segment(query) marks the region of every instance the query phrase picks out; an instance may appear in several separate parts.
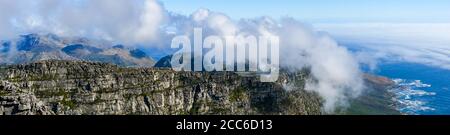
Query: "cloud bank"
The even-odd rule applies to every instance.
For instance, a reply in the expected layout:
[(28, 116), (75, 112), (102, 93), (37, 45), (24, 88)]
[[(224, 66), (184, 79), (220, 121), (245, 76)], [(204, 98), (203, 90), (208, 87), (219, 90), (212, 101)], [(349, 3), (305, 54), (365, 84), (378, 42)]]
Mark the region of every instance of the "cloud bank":
[(340, 39), (344, 42), (350, 43), (354, 48), (364, 48), (364, 51), (358, 52), (358, 56), (362, 56), (365, 58), (360, 60), (365, 63), (371, 63), (372, 67), (378, 60), (397, 61), (402, 61), (422, 64), (441, 68), (450, 70), (450, 23), (363, 23), (351, 24), (320, 24), (316, 26), (331, 33), (334, 36)]
[(207, 34), (223, 36), (235, 36), (256, 35), (279, 36), (280, 40), (280, 62), (282, 67), (292, 70), (300, 70), (304, 68), (310, 68), (313, 78), (307, 82), (305, 89), (319, 93), (325, 99), (324, 110), (332, 113), (337, 106), (346, 106), (349, 99), (359, 96), (365, 87), (363, 81), (358, 62), (347, 49), (338, 45), (327, 33), (316, 32), (312, 27), (292, 18), (284, 18), (278, 21), (268, 17), (262, 17), (250, 19), (241, 19), (235, 22), (229, 17), (221, 13), (210, 11), (206, 9), (200, 9), (189, 16), (171, 16), (169, 26), (174, 29), (169, 33), (176, 35), (184, 34), (191, 35), (194, 27), (202, 27)]
[(4, 38), (13, 38), (19, 34), (38, 33), (52, 33), (63, 36), (77, 36), (96, 37), (107, 40), (124, 42), (130, 44), (143, 43), (147, 43), (157, 38), (158, 28), (164, 20), (165, 11), (159, 2), (152, 0), (116, 0), (112, 2), (109, 0), (35, 0), (31, 1), (27, 0), (17, 0), (13, 1), (7, 0), (0, 0), (0, 37)]
[(285, 66), (296, 69), (307, 67), (311, 69), (312, 74), (317, 81), (311, 80), (306, 85), (306, 89), (318, 92), (321, 95), (326, 98), (325, 107), (325, 111), (332, 112), (336, 105), (347, 105), (347, 100), (359, 96), (364, 87), (361, 75), (357, 61), (346, 48), (339, 46), (331, 37), (324, 33), (318, 33), (296, 21), (291, 19), (281, 21), (282, 28), (279, 34), (281, 43), (283, 45), (280, 54), (283, 54), (281, 58), (286, 61)]
[(300, 70), (304, 68), (310, 68), (312, 77), (306, 84), (307, 90), (316, 92), (325, 99), (324, 111), (331, 112), (338, 106), (345, 105), (348, 99), (358, 96), (364, 88), (362, 77), (357, 60), (344, 48), (338, 45), (331, 37), (324, 33), (317, 32), (310, 26), (302, 23), (292, 18), (287, 18), (276, 20), (269, 17), (263, 17), (235, 20), (224, 14), (206, 9), (199, 9), (190, 15), (186, 16), (166, 11), (161, 3), (154, 0), (117, 0), (113, 2), (109, 0), (20, 0), (14, 1), (0, 0), (0, 25), (1, 31), (0, 35), (3, 39), (12, 38), (19, 34), (36, 33), (52, 33), (63, 36), (70, 36), (93, 37), (134, 45), (139, 44), (145, 44), (148, 48), (156, 47), (164, 49), (170, 49), (170, 42), (175, 35), (193, 35), (193, 29), (197, 27), (203, 28), (203, 35), (234, 36), (244, 36), (248, 35), (261, 36), (280, 36), (280, 58), (281, 66), (293, 70)]

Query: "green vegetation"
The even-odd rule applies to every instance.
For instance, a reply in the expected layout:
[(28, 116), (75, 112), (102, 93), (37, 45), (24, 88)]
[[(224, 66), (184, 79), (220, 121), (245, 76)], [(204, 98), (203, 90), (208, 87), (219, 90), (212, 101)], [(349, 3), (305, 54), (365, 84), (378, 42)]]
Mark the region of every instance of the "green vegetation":
[(7, 68), (5, 66), (1, 65), (0, 66), (0, 78), (4, 77), (4, 74), (7, 72)]
[(176, 112), (175, 110), (175, 115), (190, 115), (188, 111), (182, 110), (177, 110)]
[(205, 103), (210, 109), (210, 114), (222, 115), (229, 114), (231, 112), (230, 108), (225, 108), (227, 107), (222, 106), (219, 104), (213, 101), (205, 101)]
[(0, 91), (0, 96), (5, 96), (9, 94), (8, 92), (1, 90)]
[(126, 100), (130, 100), (131, 98), (135, 96), (135, 95), (127, 93), (128, 94), (123, 94), (123, 96)]
[(221, 107), (223, 108), (219, 107), (215, 107), (211, 108), (211, 114), (220, 115), (225, 115), (229, 113), (230, 111), (230, 109), (228, 109)]
[(199, 113), (200, 106), (203, 104), (199, 101), (194, 101), (194, 103), (193, 103), (191, 108), (189, 112), (190, 115), (198, 115)]
[(65, 98), (61, 101), (60, 102), (61, 104), (70, 108), (71, 109), (75, 108), (77, 104), (73, 101), (69, 99), (65, 99)]
[(49, 97), (62, 96), (66, 96), (70, 94), (71, 93), (67, 92), (63, 89), (57, 89), (56, 91), (52, 91), (48, 90), (37, 91), (35, 92), (37, 96), (42, 97)]
[(359, 97), (350, 101), (349, 104), (351, 105), (347, 108), (338, 108), (336, 112), (338, 113), (336, 114), (354, 115), (356, 114), (361, 115), (365, 114), (366, 115), (399, 115), (400, 113), (391, 106), (389, 106), (395, 103), (390, 99), (390, 97), (386, 91), (380, 90), (373, 90), (366, 93), (365, 93)]
[(57, 79), (57, 75), (55, 74), (43, 74), (41, 77), (36, 80), (33, 81), (53, 81)]
[(7, 78), (8, 81), (13, 82), (18, 82), (22, 81), (22, 78), (19, 76), (15, 76), (11, 78)]
[(64, 96), (62, 101), (60, 101), (61, 104), (68, 107), (72, 109), (76, 107), (77, 105), (77, 103), (72, 100), (71, 99), (71, 95), (70, 93), (65, 91), (62, 89), (60, 89), (58, 93), (59, 94), (63, 95)]
[(138, 96), (147, 97), (151, 96), (151, 94), (149, 93), (144, 93), (146, 92), (142, 93)]
[(41, 88), (41, 85), (37, 84), (33, 84), (31, 87), (31, 89), (36, 89), (34, 90)]
[(232, 102), (237, 102), (245, 98), (247, 97), (245, 96), (247, 96), (245, 87), (237, 87), (239, 88), (230, 91), (230, 95), (229, 95), (231, 103)]

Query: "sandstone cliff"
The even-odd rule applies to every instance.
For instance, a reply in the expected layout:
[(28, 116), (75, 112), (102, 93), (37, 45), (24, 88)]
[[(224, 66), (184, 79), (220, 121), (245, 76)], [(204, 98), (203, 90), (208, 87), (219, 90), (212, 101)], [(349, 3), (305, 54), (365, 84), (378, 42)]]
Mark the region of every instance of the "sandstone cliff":
[[(273, 83), (261, 83), (255, 77), (229, 72), (175, 72), (169, 69), (145, 68), (123, 68), (110, 64), (75, 61), (56, 61), (50, 60), (27, 64), (0, 67), (0, 115), (109, 115), (174, 115), (195, 114), (289, 114), (302, 115), (321, 114), (321, 108), (322, 100), (317, 94), (309, 92), (303, 90), (305, 78), (309, 75), (306, 71), (293, 74), (282, 74), (279, 80)], [(294, 90), (289, 91), (283, 90), (284, 84), (294, 82), (295, 86)]]

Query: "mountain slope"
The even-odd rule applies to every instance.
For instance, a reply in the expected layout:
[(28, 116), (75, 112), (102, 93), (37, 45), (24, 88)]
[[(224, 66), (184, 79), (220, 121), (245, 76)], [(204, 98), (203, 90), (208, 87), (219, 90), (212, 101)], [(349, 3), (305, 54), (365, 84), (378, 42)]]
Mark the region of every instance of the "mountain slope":
[(41, 61), (42, 60), (79, 60), (111, 63), (127, 67), (150, 67), (154, 65), (155, 61), (144, 52), (138, 49), (129, 49), (129, 48), (114, 46), (110, 42), (92, 40), (84, 38), (65, 38), (50, 34), (45, 35), (33, 34), (20, 36), (16, 41), (2, 41), (0, 48), (0, 63), (17, 64)]
[(365, 73), (364, 77), (365, 79), (365, 83), (367, 87), (365, 91), (358, 97), (349, 101), (349, 106), (338, 112), (338, 114), (357, 115), (365, 114), (368, 115), (400, 115), (401, 113), (395, 109), (396, 103), (392, 99), (395, 95), (388, 90), (393, 88), (395, 84), (393, 81), (385, 77), (370, 75)]

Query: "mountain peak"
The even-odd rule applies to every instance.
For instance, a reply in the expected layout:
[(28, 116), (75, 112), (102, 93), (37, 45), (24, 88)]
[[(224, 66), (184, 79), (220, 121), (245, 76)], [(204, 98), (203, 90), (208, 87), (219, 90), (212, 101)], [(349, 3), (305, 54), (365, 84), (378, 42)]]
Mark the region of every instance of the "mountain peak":
[(114, 45), (113, 48), (121, 49), (125, 49), (124, 45), (120, 44), (116, 45)]

